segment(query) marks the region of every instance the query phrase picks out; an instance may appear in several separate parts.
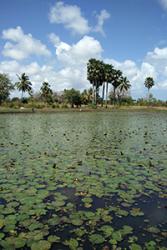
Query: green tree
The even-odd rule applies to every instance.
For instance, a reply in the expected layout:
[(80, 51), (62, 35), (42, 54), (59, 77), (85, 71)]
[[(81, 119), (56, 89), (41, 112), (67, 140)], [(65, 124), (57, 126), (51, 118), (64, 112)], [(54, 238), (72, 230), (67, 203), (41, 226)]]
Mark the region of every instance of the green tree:
[(92, 102), (93, 94), (93, 89), (91, 88), (87, 90), (85, 89), (81, 94), (81, 100), (82, 104), (85, 104), (86, 105)]
[(131, 86), (131, 85), (128, 79), (126, 78), (128, 77), (121, 77), (120, 81), (120, 85), (118, 86), (121, 96), (121, 97), (126, 95)]
[(114, 105), (116, 101), (116, 90), (121, 83), (122, 77), (122, 72), (119, 70), (113, 69), (112, 75), (112, 79), (111, 83), (113, 87), (113, 91), (114, 101)]
[(20, 92), (21, 90), (22, 95), (21, 93), (21, 98), (23, 101), (23, 95), (26, 91), (31, 97), (32, 93), (32, 83), (30, 81), (28, 76), (24, 73), (22, 73), (21, 76), (17, 75), (19, 80), (19, 81), (15, 83), (15, 85)]
[(65, 101), (66, 99), (68, 103), (71, 104), (71, 108), (74, 108), (74, 105), (78, 106), (76, 107), (81, 106), (81, 98), (80, 91), (76, 90), (73, 88), (69, 90), (65, 89), (64, 91), (64, 95)]
[[(105, 83), (103, 83), (103, 88), (105, 89), (105, 84), (106, 82), (106, 107), (107, 109), (108, 95), (108, 84), (111, 83), (112, 83), (114, 69), (112, 65), (108, 64), (104, 64), (104, 81)], [(105, 90), (104, 90), (102, 92), (102, 98), (104, 101), (104, 94)], [(102, 102), (103, 104), (103, 101)]]
[(3, 101), (7, 100), (10, 94), (10, 91), (14, 89), (14, 87), (11, 82), (9, 78), (6, 74), (1, 74), (0, 72), (0, 105), (1, 105)]
[(53, 92), (48, 82), (43, 82), (43, 83), (40, 90), (41, 96), (43, 100), (49, 104), (53, 103)]
[(145, 80), (144, 84), (145, 86), (148, 90), (148, 99), (149, 97), (149, 92), (151, 88), (155, 85), (154, 80), (152, 77), (147, 77)]
[(89, 60), (87, 66), (87, 79), (89, 80), (93, 87), (93, 97), (94, 95), (93, 101), (95, 104), (96, 106), (97, 102), (97, 98), (99, 91), (99, 87), (103, 84), (104, 80), (104, 63), (101, 61), (97, 60), (93, 58)]

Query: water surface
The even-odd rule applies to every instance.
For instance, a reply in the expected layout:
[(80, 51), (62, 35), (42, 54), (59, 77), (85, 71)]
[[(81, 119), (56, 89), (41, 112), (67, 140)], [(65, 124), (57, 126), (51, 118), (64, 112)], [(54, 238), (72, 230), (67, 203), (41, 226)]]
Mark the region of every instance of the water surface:
[(0, 245), (2, 249), (71, 249), (156, 249), (167, 250), (167, 125), (167, 113), (162, 111), (145, 112), (141, 111), (115, 111), (111, 112), (36, 114), (6, 114), (0, 115)]

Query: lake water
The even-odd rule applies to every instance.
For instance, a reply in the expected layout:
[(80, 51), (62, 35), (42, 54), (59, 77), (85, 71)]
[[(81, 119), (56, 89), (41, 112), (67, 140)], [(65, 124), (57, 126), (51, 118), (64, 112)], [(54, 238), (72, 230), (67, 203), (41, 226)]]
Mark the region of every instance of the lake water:
[(0, 249), (30, 249), (34, 250), (61, 249), (89, 249), (128, 249), (135, 250), (146, 249), (151, 250), (158, 249), (163, 250), (167, 249), (167, 112), (163, 111), (144, 112), (140, 111), (115, 111), (111, 112), (91, 112), (35, 114), (0, 114)]

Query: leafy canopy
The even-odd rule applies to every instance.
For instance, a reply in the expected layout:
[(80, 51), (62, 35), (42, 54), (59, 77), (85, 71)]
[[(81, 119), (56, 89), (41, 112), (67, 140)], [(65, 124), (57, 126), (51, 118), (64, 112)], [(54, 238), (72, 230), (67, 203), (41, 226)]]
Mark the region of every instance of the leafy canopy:
[(0, 74), (0, 105), (3, 101), (7, 100), (10, 94), (10, 91), (14, 89), (14, 87), (11, 82), (9, 78), (6, 74)]

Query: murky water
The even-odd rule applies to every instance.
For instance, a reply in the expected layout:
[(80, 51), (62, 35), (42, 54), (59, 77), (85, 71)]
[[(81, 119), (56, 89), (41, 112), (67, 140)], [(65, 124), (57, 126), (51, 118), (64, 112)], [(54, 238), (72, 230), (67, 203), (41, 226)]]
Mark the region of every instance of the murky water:
[(30, 249), (34, 250), (41, 249), (128, 249), (136, 250), (141, 249), (167, 249), (167, 119), (167, 112), (119, 111), (112, 112), (36, 114), (8, 114), (0, 115), (0, 248), (5, 249)]

